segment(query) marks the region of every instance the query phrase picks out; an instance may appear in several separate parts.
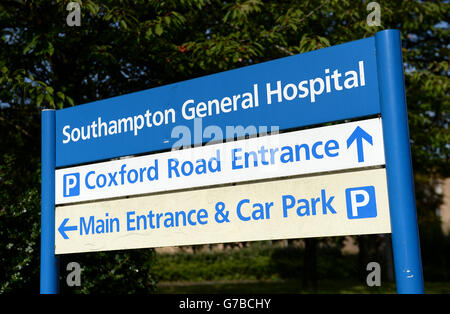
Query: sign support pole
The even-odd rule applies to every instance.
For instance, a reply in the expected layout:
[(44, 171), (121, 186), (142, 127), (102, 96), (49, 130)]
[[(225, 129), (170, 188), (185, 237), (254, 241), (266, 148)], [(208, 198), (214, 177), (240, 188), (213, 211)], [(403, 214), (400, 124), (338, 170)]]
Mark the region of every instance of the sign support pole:
[(41, 240), (40, 283), (40, 294), (55, 294), (59, 292), (59, 258), (55, 256), (55, 156), (55, 127), (56, 123), (55, 114), (55, 110), (43, 110), (41, 117), (41, 210)]
[(376, 33), (375, 38), (381, 109), (385, 150), (386, 168), (391, 220), (392, 237), (397, 293), (424, 293), (423, 279), (415, 198), (407, 114), (401, 45), (401, 38), (399, 30), (386, 30)]

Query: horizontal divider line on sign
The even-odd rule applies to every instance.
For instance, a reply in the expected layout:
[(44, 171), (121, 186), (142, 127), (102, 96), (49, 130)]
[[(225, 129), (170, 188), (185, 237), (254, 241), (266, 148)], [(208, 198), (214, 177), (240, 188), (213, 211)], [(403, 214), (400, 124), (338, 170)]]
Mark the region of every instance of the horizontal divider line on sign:
[[(298, 127), (280, 130), (276, 132), (268, 131), (250, 135), (246, 134), (233, 139), (229, 139), (223, 138), (222, 140), (212, 141), (208, 141), (206, 140), (200, 144), (194, 144), (189, 147), (174, 149), (174, 148), (144, 152), (131, 155), (118, 156), (113, 158), (109, 158), (100, 160), (92, 161), (64, 166), (56, 167), (55, 170), (59, 170), (79, 166), (91, 165), (104, 162), (119, 160), (124, 160), (130, 158), (154, 155), (179, 150), (185, 150), (194, 149), (199, 147), (210, 146), (232, 142), (236, 142), (246, 140), (253, 138), (258, 138), (275, 135), (316, 128), (327, 126), (336, 125), (345, 123), (369, 120), (375, 118), (380, 118), (380, 113), (375, 115), (368, 115), (355, 118), (331, 121), (324, 123), (314, 124)], [(243, 125), (244, 129), (248, 127)], [(237, 125), (233, 127), (238, 127)]]

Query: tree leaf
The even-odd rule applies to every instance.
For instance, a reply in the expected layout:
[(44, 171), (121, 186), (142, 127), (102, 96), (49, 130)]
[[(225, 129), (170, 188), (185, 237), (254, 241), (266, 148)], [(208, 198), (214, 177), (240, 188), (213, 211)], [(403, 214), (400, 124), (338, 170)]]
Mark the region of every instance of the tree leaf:
[(155, 27), (154, 31), (156, 35), (161, 36), (162, 32), (163, 34), (163, 29), (161, 23), (159, 23), (155, 25)]

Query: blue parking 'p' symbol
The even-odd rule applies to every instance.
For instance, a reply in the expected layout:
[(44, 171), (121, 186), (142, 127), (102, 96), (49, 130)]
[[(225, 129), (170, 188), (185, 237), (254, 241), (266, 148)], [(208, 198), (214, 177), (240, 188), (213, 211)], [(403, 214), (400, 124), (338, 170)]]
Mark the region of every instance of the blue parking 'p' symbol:
[(375, 194), (375, 186), (366, 186), (364, 187), (359, 187), (349, 188), (345, 190), (346, 195), (347, 215), (348, 219), (372, 218), (377, 216), (377, 212)]
[(79, 173), (71, 173), (69, 174), (65, 174), (63, 177), (63, 196), (65, 197), (76, 196), (80, 194), (80, 182), (79, 177), (80, 177)]

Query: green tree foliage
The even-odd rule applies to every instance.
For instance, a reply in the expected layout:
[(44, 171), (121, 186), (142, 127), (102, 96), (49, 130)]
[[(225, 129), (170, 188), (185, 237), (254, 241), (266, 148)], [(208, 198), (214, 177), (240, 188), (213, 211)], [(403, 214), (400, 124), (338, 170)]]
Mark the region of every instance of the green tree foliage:
[[(381, 27), (369, 27), (366, 22), (368, 1), (347, 0), (273, 1), (249, 0), (224, 1), (212, 0), (133, 0), (77, 1), (81, 6), (81, 26), (69, 27), (66, 23), (68, 0), (5, 0), (0, 3), (0, 260), (3, 270), (0, 274), (0, 292), (27, 290), (38, 291), (39, 271), (40, 191), (40, 110), (44, 108), (63, 108), (166, 84), (326, 47), (370, 36), (383, 29), (396, 28), (401, 30), (406, 74), (407, 98), (414, 168), (417, 178), (416, 182), (418, 210), (421, 221), (436, 221), (435, 209), (441, 204), (433, 188), (435, 180), (449, 175), (448, 90), (448, 52), (449, 33), (446, 22), (449, 5), (447, 1), (379, 1), (381, 9)], [(103, 269), (101, 275), (89, 277), (96, 283), (106, 281), (120, 291), (131, 291), (128, 286), (112, 285), (111, 281), (126, 277), (135, 278), (135, 268), (148, 275), (151, 266), (135, 266), (143, 260), (131, 252), (101, 253), (82, 266), (87, 273), (94, 274), (89, 268), (98, 265), (127, 265), (119, 268)], [(84, 292), (108, 290), (87, 283)], [(153, 284), (146, 281), (142, 286)]]

